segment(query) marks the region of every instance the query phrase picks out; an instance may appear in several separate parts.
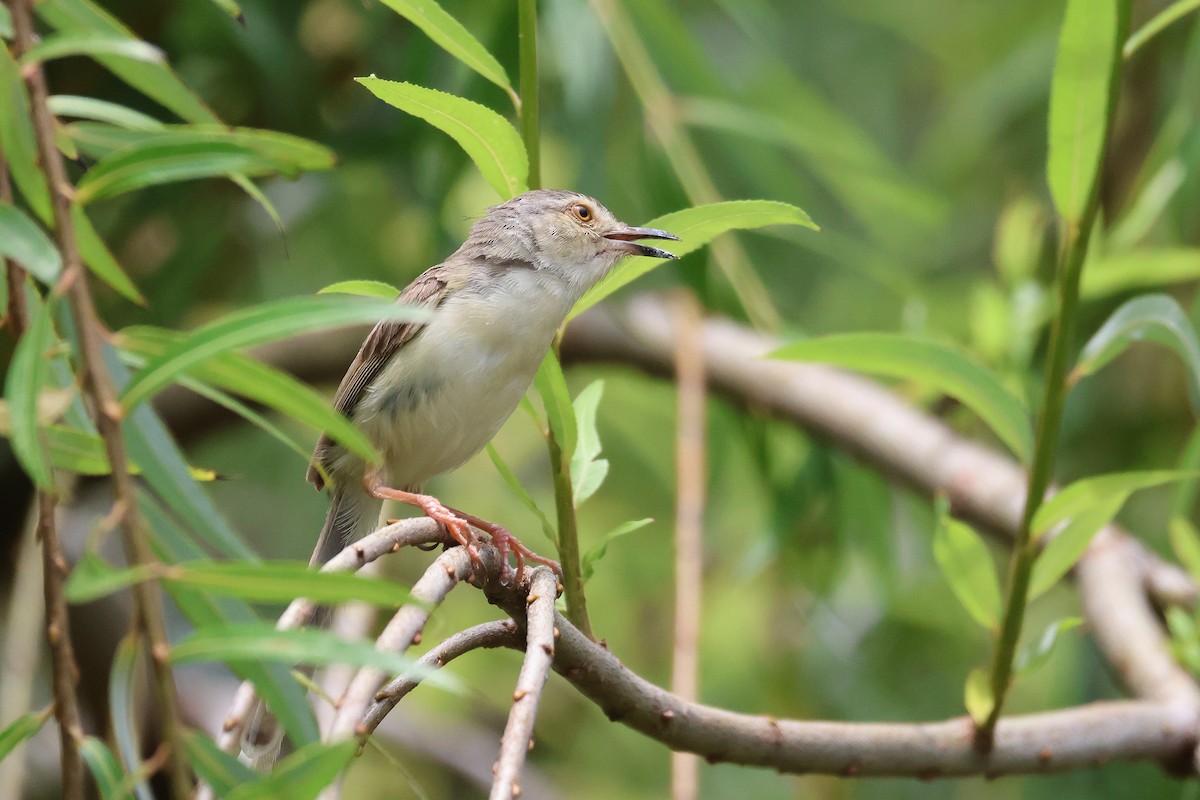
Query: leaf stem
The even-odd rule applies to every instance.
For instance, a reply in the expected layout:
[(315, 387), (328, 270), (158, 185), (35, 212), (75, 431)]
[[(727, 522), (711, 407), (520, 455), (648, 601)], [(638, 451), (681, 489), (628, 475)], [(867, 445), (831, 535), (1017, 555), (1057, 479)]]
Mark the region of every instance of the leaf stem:
[(539, 105), (538, 55), (537, 46), (537, 0), (519, 0), (519, 44), (520, 128), (529, 163), (529, 169), (527, 182), (530, 189), (541, 188), (540, 163)]
[[(1040, 551), (1040, 544), (1032, 535), (1033, 519), (1044, 501), (1056, 460), (1059, 432), (1066, 396), (1066, 379), (1069, 353), (1078, 305), (1080, 279), (1093, 226), (1099, 206), (1099, 186), (1102, 169), (1098, 168), (1080, 219), (1061, 219), (1062, 242), (1060, 247), (1058, 273), (1058, 305), (1050, 333), (1044, 392), (1035, 433), (1034, 450), (1023, 514), (1012, 556), (1003, 614), (991, 665), (992, 710), (977, 731), (976, 745), (985, 752), (992, 748), (995, 726), (1000, 716), (1012, 676), (1013, 662), (1022, 628), (1033, 566)], [(1129, 26), (1129, 2), (1122, 0), (1118, 5), (1118, 25), (1113, 45), (1116, 51), (1110, 66), (1105, 142), (1097, 157), (1101, 168), (1105, 159), (1119, 90), (1122, 60), (1119, 54)]]

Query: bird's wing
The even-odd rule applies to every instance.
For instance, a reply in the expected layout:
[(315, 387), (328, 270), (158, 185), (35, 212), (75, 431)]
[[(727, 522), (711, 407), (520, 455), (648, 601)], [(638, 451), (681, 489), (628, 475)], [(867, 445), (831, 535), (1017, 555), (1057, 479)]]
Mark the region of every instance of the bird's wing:
[[(333, 401), (334, 409), (350, 418), (367, 388), (393, 356), (425, 327), (423, 323), (405, 322), (379, 322), (370, 332), (343, 378)], [(433, 310), (437, 308), (445, 298), (449, 280), (443, 265), (438, 265), (426, 271), (403, 290), (395, 302)], [(324, 488), (324, 479), (316, 464), (328, 469), (330, 453), (335, 443), (327, 434), (323, 434), (315, 447), (307, 473), (307, 480), (318, 489)]]

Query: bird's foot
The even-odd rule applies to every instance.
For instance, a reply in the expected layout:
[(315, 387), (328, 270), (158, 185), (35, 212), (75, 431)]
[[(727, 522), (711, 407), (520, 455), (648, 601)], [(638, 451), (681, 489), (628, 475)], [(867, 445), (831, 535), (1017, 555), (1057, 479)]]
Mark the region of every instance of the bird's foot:
[(376, 498), (393, 500), (420, 508), (425, 515), (440, 524), (453, 539), (465, 548), (474, 565), (482, 567), (482, 561), (475, 543), (475, 539), (470, 528), (470, 520), (445, 506), (433, 496), (399, 490), (379, 485), (369, 486), (368, 492)]
[(453, 513), (465, 520), (475, 527), (489, 534), (492, 542), (500, 553), (502, 561), (502, 577), (506, 577), (509, 569), (508, 555), (511, 551), (517, 564), (515, 580), (518, 584), (523, 580), (526, 561), (544, 565), (552, 569), (561, 580), (563, 572), (560, 564), (554, 560), (541, 556), (523, 544), (504, 527), (456, 509), (448, 509)]

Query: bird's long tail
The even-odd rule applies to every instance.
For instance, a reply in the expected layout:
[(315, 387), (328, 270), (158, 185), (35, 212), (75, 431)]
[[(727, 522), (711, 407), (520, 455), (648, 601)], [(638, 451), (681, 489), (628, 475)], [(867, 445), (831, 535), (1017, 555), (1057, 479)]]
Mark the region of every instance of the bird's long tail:
[[(335, 489), (330, 492), (330, 505), (325, 522), (310, 560), (310, 566), (316, 568), (332, 559), (349, 543), (372, 531), (378, 520), (382, 503), (359, 489)], [(282, 745), (283, 731), (277, 720), (259, 699), (249, 716), (243, 731), (241, 746), (244, 761), (259, 771), (269, 771), (278, 757)], [(318, 606), (310, 624), (314, 627), (326, 627), (330, 621), (331, 609), (326, 606)]]

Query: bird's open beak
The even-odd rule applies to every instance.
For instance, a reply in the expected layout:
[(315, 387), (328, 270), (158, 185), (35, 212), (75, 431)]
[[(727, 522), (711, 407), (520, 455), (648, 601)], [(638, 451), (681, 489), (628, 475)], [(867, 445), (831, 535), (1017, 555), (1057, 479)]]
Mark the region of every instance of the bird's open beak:
[(664, 250), (636, 242), (641, 239), (679, 240), (680, 237), (660, 229), (637, 227), (625, 227), (605, 234), (605, 238), (622, 243), (621, 249), (631, 254), (662, 259), (677, 259), (676, 255)]

